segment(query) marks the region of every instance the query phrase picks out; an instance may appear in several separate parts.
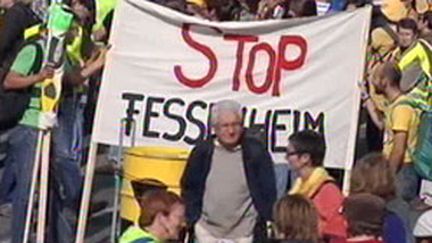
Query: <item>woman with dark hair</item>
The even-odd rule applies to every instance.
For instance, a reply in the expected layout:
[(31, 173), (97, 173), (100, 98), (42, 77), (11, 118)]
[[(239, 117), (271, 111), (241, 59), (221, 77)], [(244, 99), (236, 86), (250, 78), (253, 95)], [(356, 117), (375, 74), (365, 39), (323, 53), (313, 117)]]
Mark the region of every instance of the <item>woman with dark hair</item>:
[(275, 225), (276, 237), (280, 243), (299, 243), (301, 242), (314, 243), (318, 242), (319, 237), (318, 228), (318, 214), (312, 202), (308, 199), (298, 194), (293, 195), (286, 195), (279, 200), (274, 206), (273, 213), (273, 217)]
[(340, 190), (333, 177), (330, 176), (323, 166), (326, 149), (325, 139), (323, 135), (311, 130), (305, 130), (293, 134), (289, 137), (288, 142), (286, 157), (292, 168), (299, 176), (288, 194), (300, 194), (310, 199), (316, 208), (319, 216), (319, 229), (320, 235), (324, 240), (331, 241), (334, 239), (346, 237), (346, 228), (344, 219), (339, 212), (341, 206), (344, 198)]

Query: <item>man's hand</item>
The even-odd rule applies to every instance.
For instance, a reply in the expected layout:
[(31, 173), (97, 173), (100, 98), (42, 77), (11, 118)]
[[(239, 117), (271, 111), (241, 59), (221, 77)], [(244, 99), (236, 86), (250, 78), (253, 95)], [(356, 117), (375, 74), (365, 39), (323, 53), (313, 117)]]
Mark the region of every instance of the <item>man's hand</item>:
[(38, 74), (38, 76), (37, 74), (39, 81), (37, 82), (41, 82), (45, 80), (45, 79), (49, 79), (53, 78), (55, 70), (53, 70), (55, 69), (49, 66), (45, 66)]
[(107, 53), (111, 47), (111, 45), (106, 45), (108, 46), (104, 46), (100, 47), (92, 53), (91, 57), (87, 60), (85, 66), (87, 67), (91, 65), (95, 66), (98, 69), (102, 68), (105, 63)]
[(102, 68), (104, 66), (106, 59), (106, 55), (111, 46), (109, 44), (108, 46), (100, 48), (99, 52), (97, 56), (94, 61), (94, 65), (99, 68)]

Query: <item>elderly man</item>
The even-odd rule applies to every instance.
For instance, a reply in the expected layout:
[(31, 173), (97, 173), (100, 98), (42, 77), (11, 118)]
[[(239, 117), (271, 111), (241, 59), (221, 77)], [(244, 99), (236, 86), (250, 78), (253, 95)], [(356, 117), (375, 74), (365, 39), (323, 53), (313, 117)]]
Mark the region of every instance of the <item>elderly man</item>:
[(186, 204), (186, 216), (189, 226), (194, 227), (196, 239), (201, 243), (232, 242), (241, 243), (264, 242), (265, 232), (265, 222), (271, 219), (272, 206), (276, 198), (276, 192), (275, 179), (272, 160), (268, 152), (258, 140), (245, 136), (242, 124), (241, 105), (233, 101), (220, 101), (213, 106), (211, 112), (211, 123), (216, 136), (197, 144), (190, 155), (181, 182), (182, 195)]

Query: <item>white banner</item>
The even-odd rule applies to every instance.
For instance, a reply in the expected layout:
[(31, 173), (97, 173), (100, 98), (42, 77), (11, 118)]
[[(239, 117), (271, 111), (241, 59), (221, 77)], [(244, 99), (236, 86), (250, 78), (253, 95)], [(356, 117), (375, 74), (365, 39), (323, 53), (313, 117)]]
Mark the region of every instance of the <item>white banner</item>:
[(123, 0), (116, 14), (111, 41), (113, 45), (106, 66), (99, 99), (93, 136), (95, 142), (119, 145), (120, 121), (126, 117), (128, 107), (134, 103), (136, 125), (136, 144), (191, 148), (196, 142), (209, 134), (209, 108), (212, 103), (224, 99), (236, 100), (245, 107), (245, 126), (260, 126), (266, 129), (268, 147), (276, 163), (285, 162), (284, 153), (289, 134), (307, 128), (324, 132), (328, 149), (325, 161), (326, 166), (341, 168), (351, 165), (353, 159), (359, 107), (359, 94), (357, 83), (362, 77), (371, 9), (365, 8), (356, 11), (321, 17), (292, 20), (274, 20), (255, 22), (234, 22), (216, 23), (194, 18), (142, 0)]

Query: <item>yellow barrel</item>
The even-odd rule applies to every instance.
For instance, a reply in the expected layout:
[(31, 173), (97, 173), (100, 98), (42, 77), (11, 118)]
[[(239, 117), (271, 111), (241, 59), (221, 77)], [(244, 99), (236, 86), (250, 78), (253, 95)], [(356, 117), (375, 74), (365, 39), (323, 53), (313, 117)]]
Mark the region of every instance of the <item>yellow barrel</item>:
[(124, 164), (123, 168), (124, 176), (121, 193), (121, 208), (120, 212), (121, 218), (134, 222), (138, 219), (140, 212), (138, 203), (135, 199), (130, 181), (139, 180), (145, 178), (156, 179), (162, 182), (168, 186), (168, 190), (172, 191), (178, 194), (180, 193), (180, 179), (184, 169), (189, 152), (189, 150), (176, 148), (160, 147), (134, 147), (126, 151), (124, 155)]

